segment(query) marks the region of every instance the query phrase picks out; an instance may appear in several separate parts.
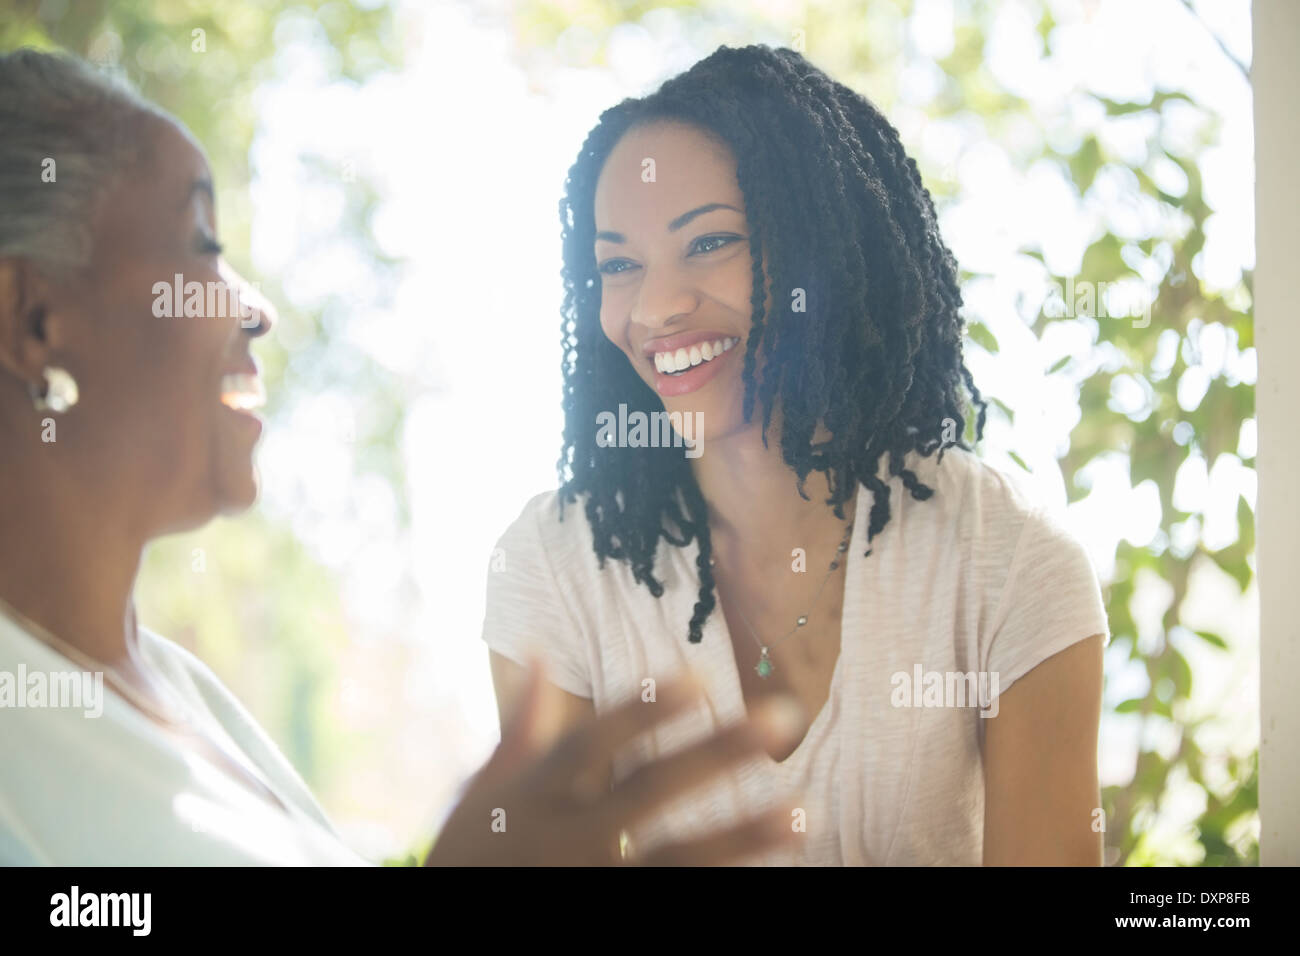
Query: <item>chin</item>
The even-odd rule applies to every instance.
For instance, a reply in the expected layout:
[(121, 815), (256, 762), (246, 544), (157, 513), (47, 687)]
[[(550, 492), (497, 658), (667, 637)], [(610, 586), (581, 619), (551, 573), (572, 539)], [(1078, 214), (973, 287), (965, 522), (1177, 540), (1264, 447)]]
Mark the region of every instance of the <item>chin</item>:
[(248, 510), (257, 500), (259, 489), (256, 473), (250, 455), (244, 454), (241, 461), (228, 458), (205, 475), (194, 475), (195, 480), (187, 485), (188, 490), (169, 510), (169, 514), (154, 533), (159, 536), (185, 533), (199, 529), (218, 517), (235, 516)]
[(237, 426), (239, 430), (233, 431), (227, 428), (218, 433), (210, 449), (209, 486), (214, 515), (233, 516), (248, 510), (256, 501), (259, 491), (259, 483), (254, 461), (255, 450), (262, 426), (258, 419), (242, 414), (227, 413), (223, 415), (222, 426)]
[(723, 389), (707, 393), (703, 391), (685, 395), (660, 399), (665, 409), (669, 413), (678, 412), (684, 415), (699, 414), (703, 440), (708, 441), (733, 437), (749, 430), (761, 429), (762, 412), (756, 399), (753, 420), (745, 422), (743, 414), (743, 384), (731, 390)]
[(217, 494), (217, 513), (222, 516), (233, 516), (245, 512), (255, 504), (260, 490), (255, 472), (250, 464), (247, 470), (239, 475), (224, 476)]

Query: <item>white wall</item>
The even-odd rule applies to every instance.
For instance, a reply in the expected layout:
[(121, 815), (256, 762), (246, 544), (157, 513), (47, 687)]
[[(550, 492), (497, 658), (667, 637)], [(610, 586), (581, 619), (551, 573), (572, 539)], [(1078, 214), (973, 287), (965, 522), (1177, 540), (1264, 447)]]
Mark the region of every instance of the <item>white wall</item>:
[(1297, 621), (1295, 596), (1300, 572), (1300, 449), (1296, 444), (1296, 418), (1300, 411), (1300, 376), (1292, 366), (1300, 357), (1300, 314), (1294, 292), (1300, 272), (1300, 115), (1295, 106), (1300, 84), (1300, 62), (1294, 54), (1300, 42), (1300, 4), (1290, 0), (1258, 0), (1254, 5), (1252, 78), (1255, 92), (1256, 214), (1255, 334), (1259, 367), (1257, 390), (1259, 497), (1257, 541), (1261, 639), (1261, 761), (1260, 778), (1261, 862), (1265, 865), (1296, 865), (1300, 863), (1300, 699), (1295, 683), (1300, 671), (1300, 625)]

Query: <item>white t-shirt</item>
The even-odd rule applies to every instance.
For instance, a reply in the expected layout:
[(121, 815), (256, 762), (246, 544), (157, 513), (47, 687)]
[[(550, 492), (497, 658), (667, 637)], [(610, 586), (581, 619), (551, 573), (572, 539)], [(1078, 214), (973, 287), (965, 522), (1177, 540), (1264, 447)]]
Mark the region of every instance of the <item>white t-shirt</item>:
[[(984, 797), (981, 706), (958, 706), (966, 692), (993, 717), (997, 696), (1035, 666), (1080, 640), (1110, 632), (1095, 571), (1083, 547), (1006, 476), (960, 448), (947, 448), (942, 464), (912, 453), (905, 462), (935, 494), (919, 502), (881, 466), (880, 477), (890, 485), (891, 518), (864, 558), (871, 491), (860, 488), (846, 575), (840, 652), (826, 704), (796, 751), (779, 764), (764, 755), (676, 802), (652, 821), (630, 832), (632, 844), (643, 850), (665, 841), (716, 833), (793, 791), (800, 794), (805, 833), (795, 851), (769, 854), (752, 862), (812, 865), (979, 865), (982, 861)], [(687, 664), (705, 682), (708, 704), (666, 723), (619, 755), (614, 767), (617, 780), (646, 760), (667, 755), (744, 716), (745, 706), (725, 617), (715, 607), (697, 645), (687, 642), (687, 628), (698, 593), (697, 543), (683, 549), (660, 540), (654, 567), (665, 593), (657, 600), (620, 560), (599, 569), (581, 499), (559, 515), (556, 491), (535, 496), (499, 541), (489, 574), (484, 639), (491, 649), (522, 664), (531, 645), (546, 656), (554, 685), (593, 702), (598, 714), (642, 694), (643, 680), (665, 681)]]
[[(61, 675), (81, 675), (81, 668), (0, 612), (0, 682), (9, 681), (0, 688), (0, 865), (363, 865), (367, 862), (343, 844), (298, 774), (258, 724), (204, 664), (182, 647), (141, 629), (140, 651), (197, 720), (286, 805), (289, 814), (270, 805), (208, 760), (182, 750), (106, 682), (96, 695), (93, 678), (76, 699)], [(35, 692), (44, 685), (43, 707)], [(58, 697), (50, 688), (65, 683)]]

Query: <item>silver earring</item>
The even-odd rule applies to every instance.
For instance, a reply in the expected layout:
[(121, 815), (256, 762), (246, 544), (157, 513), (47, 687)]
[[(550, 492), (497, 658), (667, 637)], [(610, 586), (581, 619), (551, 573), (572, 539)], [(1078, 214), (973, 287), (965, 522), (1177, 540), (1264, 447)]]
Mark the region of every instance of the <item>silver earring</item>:
[(29, 387), (34, 406), (38, 412), (46, 412), (63, 413), (76, 404), (79, 398), (79, 391), (76, 381), (68, 371), (59, 367), (49, 366), (44, 369), (45, 389), (44, 394), (40, 393), (35, 385)]

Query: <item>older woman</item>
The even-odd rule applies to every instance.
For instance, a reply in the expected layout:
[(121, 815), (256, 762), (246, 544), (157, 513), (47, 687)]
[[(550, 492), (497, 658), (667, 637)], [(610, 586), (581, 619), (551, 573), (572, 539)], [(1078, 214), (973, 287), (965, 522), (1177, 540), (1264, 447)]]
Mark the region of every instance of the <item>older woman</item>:
[[(245, 288), (223, 259), (214, 212), (213, 179), (202, 149), (177, 122), (74, 59), (23, 50), (0, 59), (0, 448), (0, 842), (0, 862), (13, 864), (232, 863), (356, 863), (293, 768), (245, 710), (198, 659), (137, 624), (132, 595), (142, 551), (152, 539), (246, 508), (257, 495), (251, 456), (263, 425), (250, 411), (259, 402), (258, 370), (249, 346), (273, 324), (269, 305), (229, 308), (231, 294), (190, 298), (190, 282), (225, 294)], [(613, 749), (686, 706), (694, 693), (683, 686), (658, 694), (658, 707), (631, 704), (606, 720), (588, 723), (549, 752), (541, 751), (540, 671), (534, 668), (529, 692), (494, 756), (445, 825), (429, 862), (609, 862), (618, 832), (657, 806), (784, 735), (781, 710), (773, 711), (764, 731), (738, 724), (613, 792), (589, 782)], [(659, 860), (714, 862), (771, 845), (790, 829), (778, 815), (672, 848)], [(178, 274), (187, 301), (156, 308)], [(59, 706), (73, 689), (84, 693), (78, 709)]]

